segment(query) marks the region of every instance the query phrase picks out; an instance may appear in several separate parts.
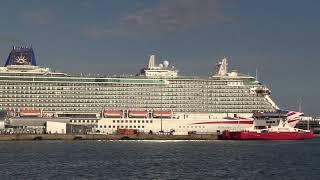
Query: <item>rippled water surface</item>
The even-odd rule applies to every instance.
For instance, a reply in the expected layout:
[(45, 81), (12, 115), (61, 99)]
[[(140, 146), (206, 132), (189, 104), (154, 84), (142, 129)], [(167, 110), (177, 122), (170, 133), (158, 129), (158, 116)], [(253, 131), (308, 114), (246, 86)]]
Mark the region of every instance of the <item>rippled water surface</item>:
[(320, 138), (307, 141), (32, 141), (0, 142), (0, 179), (247, 179), (320, 179)]

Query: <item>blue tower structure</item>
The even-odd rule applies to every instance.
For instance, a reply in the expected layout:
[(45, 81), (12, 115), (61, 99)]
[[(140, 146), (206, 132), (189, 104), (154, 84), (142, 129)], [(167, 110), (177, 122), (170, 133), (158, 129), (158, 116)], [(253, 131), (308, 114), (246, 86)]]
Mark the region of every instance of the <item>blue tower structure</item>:
[(33, 49), (32, 47), (13, 47), (9, 55), (5, 64), (5, 66), (12, 65), (29, 65), (36, 66), (36, 61)]

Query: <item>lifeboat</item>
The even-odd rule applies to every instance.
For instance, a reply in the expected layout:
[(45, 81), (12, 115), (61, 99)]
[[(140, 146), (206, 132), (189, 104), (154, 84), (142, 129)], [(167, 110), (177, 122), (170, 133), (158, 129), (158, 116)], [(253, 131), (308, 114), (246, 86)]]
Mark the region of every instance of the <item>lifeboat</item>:
[(265, 88), (256, 88), (255, 91), (257, 94), (266, 95), (270, 95), (271, 93), (269, 89)]
[(122, 111), (115, 111), (106, 110), (103, 112), (103, 116), (106, 118), (109, 117), (122, 117), (123, 113)]
[(153, 116), (154, 118), (161, 117), (171, 117), (172, 113), (171, 111), (155, 111), (154, 113), (153, 111)]
[(146, 111), (129, 111), (129, 117), (148, 117), (148, 112)]
[(20, 110), (20, 117), (41, 117), (41, 110)]

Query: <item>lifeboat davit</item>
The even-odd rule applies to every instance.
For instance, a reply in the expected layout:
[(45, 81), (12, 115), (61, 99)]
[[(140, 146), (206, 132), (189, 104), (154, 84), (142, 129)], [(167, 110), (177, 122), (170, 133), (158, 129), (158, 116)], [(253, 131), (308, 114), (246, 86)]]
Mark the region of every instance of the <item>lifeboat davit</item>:
[(20, 117), (41, 117), (41, 110), (28, 110), (24, 109), (26, 110), (20, 110)]
[(171, 117), (172, 113), (171, 111), (155, 111), (154, 113), (153, 111), (153, 116), (154, 118), (161, 117)]
[(128, 115), (129, 113), (129, 117), (148, 117), (148, 112), (146, 111), (129, 111)]
[(122, 117), (123, 113), (122, 111), (117, 111), (105, 110), (103, 113), (103, 115), (105, 118), (110, 117)]

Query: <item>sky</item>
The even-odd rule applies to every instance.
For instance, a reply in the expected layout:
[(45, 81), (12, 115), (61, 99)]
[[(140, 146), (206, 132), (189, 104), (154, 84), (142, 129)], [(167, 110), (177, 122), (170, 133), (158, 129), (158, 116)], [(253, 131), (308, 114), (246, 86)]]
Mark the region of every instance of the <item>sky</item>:
[(320, 97), (319, 69), (320, 65), (319, 57), (320, 47), (320, 1), (316, 0), (303, 1), (299, 0), (168, 0), (139, 1), (120, 0), (57, 0), (53, 1), (45, 0), (2, 0), (0, 7), (0, 57), (3, 65), (13, 45), (33, 46), (35, 52), (38, 65), (69, 73), (124, 74), (135, 74), (146, 65), (149, 54), (155, 54), (158, 63), (168, 59), (183, 75), (191, 75), (208, 76), (213, 73), (215, 64), (223, 57), (228, 57), (230, 68), (246, 74), (254, 75), (257, 68), (259, 81), (272, 90), (272, 98), (282, 109), (297, 110), (301, 101), (302, 111), (307, 115), (320, 115), (319, 107)]

